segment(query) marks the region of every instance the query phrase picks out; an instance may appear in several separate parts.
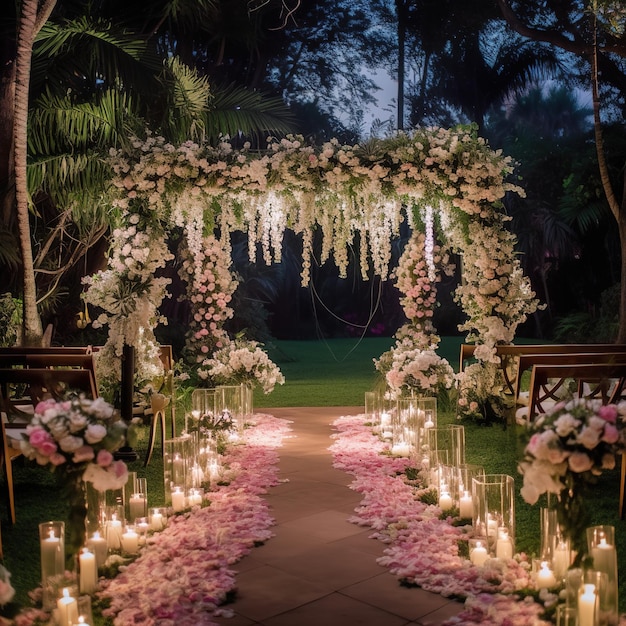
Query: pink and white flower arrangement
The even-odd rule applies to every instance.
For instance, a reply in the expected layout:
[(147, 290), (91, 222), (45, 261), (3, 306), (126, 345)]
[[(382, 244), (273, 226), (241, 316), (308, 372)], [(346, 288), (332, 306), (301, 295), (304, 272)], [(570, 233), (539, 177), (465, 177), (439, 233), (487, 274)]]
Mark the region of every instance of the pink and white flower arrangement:
[(93, 400), (81, 396), (61, 401), (48, 399), (38, 403), (35, 407), (34, 415), (25, 430), (24, 438), (20, 443), (21, 450), (26, 458), (35, 460), (38, 464), (44, 466), (48, 465), (55, 471), (63, 471), (81, 475), (82, 480), (92, 482), (96, 490), (101, 491), (121, 488), (126, 482), (129, 473), (124, 462), (114, 459), (113, 453), (122, 446), (125, 440), (126, 425), (118, 416), (111, 405), (101, 398)]
[(216, 384), (246, 384), (251, 386), (259, 385), (267, 395), (272, 392), (276, 384), (284, 384), (285, 380), (279, 368), (269, 357), (259, 342), (242, 339), (236, 339), (214, 353), (211, 358), (204, 360), (198, 370), (198, 376), (202, 379), (210, 379)]
[(228, 335), (223, 327), (225, 322), (233, 317), (234, 312), (230, 304), (238, 283), (230, 269), (231, 263), (230, 253), (218, 239), (213, 236), (208, 236), (202, 239), (202, 245), (193, 253), (188, 248), (183, 254), (183, 260), (179, 270), (179, 275), (187, 284), (186, 297), (190, 304), (190, 315), (189, 328), (186, 335), (185, 351), (189, 362), (196, 364), (201, 362), (216, 349), (220, 349), (229, 343)]
[(626, 450), (626, 403), (603, 405), (597, 400), (575, 398), (565, 402), (559, 402), (546, 413), (537, 417), (528, 427), (530, 437), (524, 451), (524, 456), (518, 465), (523, 478), (521, 494), (525, 501), (532, 505), (537, 503), (543, 494), (548, 494), (547, 502), (556, 509), (558, 521), (564, 535), (572, 540), (573, 546), (578, 552), (577, 560), (581, 561), (587, 549), (585, 530), (589, 523), (589, 506), (587, 500), (590, 487), (604, 471), (615, 468), (617, 457)]
[(572, 489), (572, 481), (578, 477), (592, 481), (604, 471), (615, 468), (617, 455), (621, 454), (626, 447), (626, 402), (615, 405), (602, 405), (599, 400), (573, 399), (555, 405), (551, 410), (535, 419), (529, 426), (530, 438), (525, 448), (523, 459), (518, 466), (523, 478), (522, 497), (530, 504), (535, 504), (543, 493), (549, 493), (559, 496), (564, 490)]

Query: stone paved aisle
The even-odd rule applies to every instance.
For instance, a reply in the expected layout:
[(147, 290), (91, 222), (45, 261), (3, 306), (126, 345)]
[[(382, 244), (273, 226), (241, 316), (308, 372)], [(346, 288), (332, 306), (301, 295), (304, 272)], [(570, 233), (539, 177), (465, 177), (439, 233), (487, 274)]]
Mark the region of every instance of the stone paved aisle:
[(332, 457), (328, 449), (331, 444), (332, 424), (338, 416), (359, 414), (363, 407), (329, 407), (325, 408), (281, 408), (259, 410), (292, 421), (292, 436), (279, 451), (281, 478), (290, 480), (272, 488), (267, 496), (276, 524), (274, 537), (236, 564), (238, 591), (236, 600), (230, 607), (237, 613), (232, 619), (220, 618), (219, 623), (225, 626), (376, 626), (435, 625), (461, 611), (462, 604), (420, 589), (401, 587), (396, 578), (375, 562), (383, 553), (383, 543), (368, 537), (369, 531), (346, 521), (360, 501), (360, 495), (347, 488), (352, 476), (332, 468)]

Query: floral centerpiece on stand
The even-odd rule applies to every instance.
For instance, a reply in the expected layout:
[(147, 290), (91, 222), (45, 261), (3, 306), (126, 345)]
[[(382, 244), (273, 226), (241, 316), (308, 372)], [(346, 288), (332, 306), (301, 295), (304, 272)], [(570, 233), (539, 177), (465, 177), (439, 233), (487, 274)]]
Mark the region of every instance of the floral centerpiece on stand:
[(248, 340), (241, 338), (237, 338), (214, 353), (211, 358), (204, 360), (198, 372), (200, 378), (206, 380), (210, 378), (216, 384), (245, 384), (251, 386), (259, 385), (267, 395), (272, 392), (276, 384), (284, 384), (285, 379), (277, 365), (273, 363), (259, 342)]
[(597, 400), (573, 399), (566, 402), (557, 403), (551, 410), (537, 418), (529, 427), (530, 436), (518, 469), (523, 475), (522, 496), (527, 503), (535, 505), (543, 494), (553, 495), (559, 524), (564, 535), (572, 541), (572, 547), (578, 551), (577, 561), (581, 561), (587, 551), (585, 532), (589, 520), (591, 487), (603, 471), (610, 470), (616, 466), (616, 456), (626, 450), (626, 403), (603, 405)]
[(120, 419), (111, 405), (101, 398), (93, 400), (80, 396), (63, 400), (47, 399), (36, 404), (34, 415), (27, 427), (20, 445), (24, 456), (42, 466), (49, 466), (58, 477), (60, 487), (69, 504), (68, 523), (69, 537), (66, 543), (70, 555), (78, 553), (85, 540), (87, 508), (86, 499), (86, 482), (90, 482), (97, 491), (120, 489), (127, 482), (128, 472), (125, 462), (114, 459), (114, 452), (125, 443), (126, 424)]

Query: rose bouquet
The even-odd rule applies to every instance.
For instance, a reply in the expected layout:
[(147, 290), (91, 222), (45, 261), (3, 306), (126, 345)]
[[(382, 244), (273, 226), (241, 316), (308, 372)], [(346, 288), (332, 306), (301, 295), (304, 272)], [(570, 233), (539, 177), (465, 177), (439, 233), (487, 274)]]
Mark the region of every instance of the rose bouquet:
[(20, 446), (25, 457), (35, 460), (39, 465), (48, 466), (59, 476), (59, 482), (69, 500), (70, 508), (69, 518), (70, 538), (68, 545), (74, 549), (78, 549), (84, 544), (86, 507), (85, 500), (85, 481), (91, 482), (97, 491), (120, 489), (127, 481), (128, 471), (124, 461), (115, 460), (113, 453), (125, 443), (126, 424), (119, 419), (112, 406), (101, 398), (93, 400), (81, 396), (61, 401), (48, 399), (36, 404), (34, 415), (26, 428)]
[(229, 344), (214, 353), (212, 357), (203, 361), (202, 368), (198, 372), (199, 377), (204, 379), (211, 378), (216, 384), (246, 384), (252, 386), (256, 384), (262, 387), (265, 394), (270, 394), (276, 384), (284, 384), (285, 379), (277, 365), (272, 362), (260, 343), (243, 339), (236, 339)]
[(559, 523), (564, 534), (570, 538), (581, 557), (586, 552), (585, 529), (588, 524), (589, 505), (584, 501), (590, 487), (604, 471), (613, 469), (616, 464), (616, 457), (625, 450), (626, 402), (615, 405), (602, 405), (599, 401), (583, 399), (574, 399), (558, 403), (548, 412), (538, 417), (529, 427), (531, 435), (525, 448), (524, 457), (518, 467), (523, 476), (522, 498), (530, 504), (535, 504), (543, 493), (556, 495), (556, 507)]

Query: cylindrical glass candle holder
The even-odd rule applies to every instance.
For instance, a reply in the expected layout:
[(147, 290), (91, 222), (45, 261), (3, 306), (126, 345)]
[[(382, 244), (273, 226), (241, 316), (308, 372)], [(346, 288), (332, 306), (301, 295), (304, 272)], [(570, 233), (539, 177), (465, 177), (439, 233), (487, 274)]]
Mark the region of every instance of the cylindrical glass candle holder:
[(572, 553), (570, 540), (559, 535), (555, 543), (552, 558), (552, 565), (555, 575), (559, 581), (563, 582), (565, 579), (569, 568), (572, 563)]
[(448, 464), (458, 467), (465, 463), (465, 434), (463, 425), (456, 425), (451, 424), (440, 427), (430, 428), (425, 431), (426, 438), (430, 452), (439, 451), (447, 451), (448, 460)]
[(147, 516), (147, 479), (142, 477), (138, 477), (136, 472), (129, 472), (129, 476), (127, 482), (124, 487), (124, 494), (125, 514), (126, 520), (132, 523), (137, 518)]
[(476, 535), (487, 539), (488, 548), (492, 556), (496, 555), (497, 542), (501, 533), (505, 529), (508, 535), (508, 539), (514, 547), (515, 537), (514, 482), (513, 477), (503, 474), (487, 474), (482, 477), (472, 479), (472, 494), (474, 509), (473, 527)]
[(364, 392), (364, 409), (366, 422), (371, 425), (375, 432), (378, 432), (379, 428), (377, 393), (373, 391)]
[(473, 509), (474, 506), (472, 494), (472, 484), (473, 478), (478, 478), (483, 477), (485, 473), (483, 467), (473, 464), (461, 464), (456, 468), (457, 474), (459, 517), (466, 519), (473, 519), (474, 512)]
[(128, 524), (124, 529), (121, 538), (121, 544), (122, 552), (127, 555), (133, 555), (139, 553), (139, 535), (134, 525), (135, 524)]
[(90, 481), (85, 481), (86, 501), (87, 510), (86, 529), (88, 536), (97, 531), (102, 533), (106, 519), (106, 491), (100, 491), (96, 490)]
[(106, 525), (106, 521), (102, 531), (94, 531), (87, 539), (86, 544), (89, 549), (95, 556), (96, 562), (96, 566), (98, 569), (104, 566), (108, 555), (108, 549), (107, 540), (105, 532)]
[(560, 535), (556, 509), (543, 507), (540, 510), (540, 558), (552, 562), (554, 551), (557, 539)]
[(163, 507), (157, 507), (155, 508), (151, 508), (149, 514), (149, 518), (148, 518), (150, 530), (155, 532), (160, 531), (167, 525), (167, 509)]
[(242, 395), (243, 411), (244, 420), (251, 417), (254, 411), (253, 390), (253, 386), (243, 383), (241, 384), (242, 390)]
[(579, 587), (577, 609), (578, 614), (579, 626), (600, 626), (601, 622), (600, 617), (600, 612), (602, 588), (606, 585), (606, 574), (593, 570), (585, 570), (583, 574), (581, 587)]
[(57, 597), (57, 585), (65, 570), (65, 548), (64, 544), (65, 530), (64, 521), (50, 521), (39, 524), (40, 553), (43, 596), (43, 605), (45, 610), (50, 610), (54, 608)]
[(243, 431), (245, 419), (244, 414), (244, 406), (242, 388), (241, 384), (234, 386), (219, 386), (215, 388), (216, 393), (215, 400), (215, 411), (218, 418), (229, 419), (233, 422), (233, 429), (235, 429), (240, 435)]
[(117, 551), (121, 550), (121, 538), (123, 530), (124, 512), (123, 506), (115, 506), (107, 507), (107, 517), (105, 531), (107, 546), (109, 551)]
[(578, 626), (578, 611), (576, 607), (569, 607), (563, 604), (557, 605), (556, 614), (556, 626)]
[(191, 396), (191, 403), (192, 405), (190, 418), (193, 419), (198, 420), (205, 417), (213, 417), (215, 410), (215, 389), (194, 389)]
[(472, 564), (478, 566), (483, 566), (486, 561), (490, 557), (485, 538), (469, 538), (469, 558)]
[(163, 463), (165, 500), (167, 504), (171, 504), (171, 497), (174, 486), (177, 486), (183, 490), (190, 486), (192, 478), (190, 468), (193, 462), (193, 456), (192, 452), (193, 444), (193, 439), (188, 433), (171, 439), (164, 440), (164, 454)]
[(586, 530), (589, 555), (593, 558), (593, 570), (606, 573), (606, 583), (600, 591), (599, 600), (600, 604), (599, 611), (602, 622), (609, 624), (617, 623), (618, 611), (618, 575), (617, 554), (615, 540), (615, 527), (607, 525), (592, 526)]

